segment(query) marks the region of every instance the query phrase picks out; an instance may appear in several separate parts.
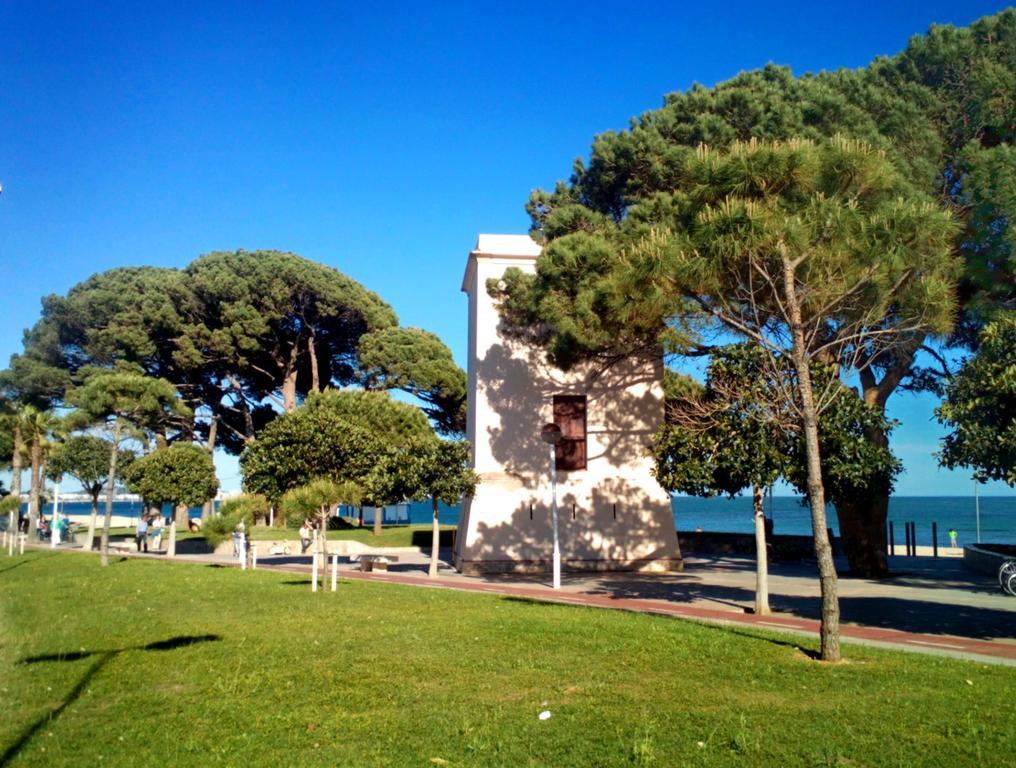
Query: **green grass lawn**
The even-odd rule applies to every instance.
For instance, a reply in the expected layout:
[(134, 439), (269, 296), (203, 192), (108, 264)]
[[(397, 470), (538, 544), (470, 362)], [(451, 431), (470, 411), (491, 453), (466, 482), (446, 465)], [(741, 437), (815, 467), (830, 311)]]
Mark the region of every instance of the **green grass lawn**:
[(37, 552), (0, 561), (0, 751), (17, 766), (290, 766), (710, 766), (989, 766), (1009, 764), (1016, 753), (1016, 668), (847, 646), (848, 663), (831, 667), (810, 660), (797, 640), (658, 617), (379, 583), (342, 582), (338, 593), (312, 593), (304, 576), (133, 559), (116, 560), (105, 570), (91, 554)]

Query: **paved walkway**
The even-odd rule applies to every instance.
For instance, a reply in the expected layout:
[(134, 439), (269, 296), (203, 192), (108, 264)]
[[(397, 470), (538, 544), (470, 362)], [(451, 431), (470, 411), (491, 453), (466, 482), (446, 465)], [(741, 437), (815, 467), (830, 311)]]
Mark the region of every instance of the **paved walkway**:
[[(819, 630), (819, 589), (813, 563), (775, 563), (770, 574), (771, 616), (753, 615), (755, 574), (753, 558), (688, 557), (685, 572), (673, 574), (612, 573), (608, 574), (565, 574), (560, 591), (551, 589), (548, 576), (463, 576), (449, 567), (445, 551), (438, 579), (426, 577), (428, 557), (424, 552), (400, 550), (398, 563), (387, 573), (362, 573), (346, 558), (340, 558), (339, 569), (342, 578), (499, 594), (519, 598), (660, 614), (708, 622), (816, 636)], [(893, 578), (879, 581), (841, 577), (839, 583), (843, 640), (1005, 664), (1016, 665), (1016, 598), (1005, 595), (991, 577), (970, 572), (959, 559), (892, 558)], [(310, 574), (310, 556), (261, 557), (258, 567)], [(176, 558), (181, 561), (235, 565), (235, 559), (220, 555), (187, 555)]]

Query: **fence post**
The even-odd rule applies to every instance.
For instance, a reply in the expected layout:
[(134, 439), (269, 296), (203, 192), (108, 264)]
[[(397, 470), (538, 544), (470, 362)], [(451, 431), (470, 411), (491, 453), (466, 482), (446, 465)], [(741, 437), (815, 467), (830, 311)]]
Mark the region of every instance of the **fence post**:
[(331, 585), (331, 591), (337, 591), (337, 554), (333, 554), (332, 557)]
[(318, 587), (318, 555), (316, 551), (312, 555), (312, 592), (316, 592)]

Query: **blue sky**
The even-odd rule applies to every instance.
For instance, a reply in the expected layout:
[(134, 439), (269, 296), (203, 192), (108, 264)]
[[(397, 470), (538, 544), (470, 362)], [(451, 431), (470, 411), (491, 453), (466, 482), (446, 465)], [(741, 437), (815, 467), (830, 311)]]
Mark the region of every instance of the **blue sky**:
[[(1006, 7), (1002, 2), (763, 3), (685, 4), (680, 3), (406, 4), (173, 3), (153, 10), (148, 3), (0, 3), (0, 94), (0, 262), (7, 285), (0, 307), (0, 361), (20, 349), (21, 330), (37, 320), (41, 295), (62, 292), (97, 271), (128, 264), (180, 266), (209, 250), (278, 248), (333, 265), (383, 295), (405, 323), (436, 331), (464, 363), (466, 337), (464, 296), (458, 293), (463, 265), (478, 232), (524, 232), (529, 224), (522, 207), (530, 191), (568, 176), (574, 157), (586, 154), (595, 133), (625, 127), (630, 116), (658, 107), (664, 94), (698, 82), (710, 85), (771, 61), (800, 72), (865, 65), (874, 55), (894, 53), (933, 22), (963, 24)], [(942, 430), (933, 422), (933, 398), (896, 396), (891, 414), (902, 421), (893, 444), (908, 470), (897, 486), (900, 494), (970, 494), (967, 476), (938, 470), (931, 456)], [(225, 488), (239, 484), (234, 461), (221, 464)]]

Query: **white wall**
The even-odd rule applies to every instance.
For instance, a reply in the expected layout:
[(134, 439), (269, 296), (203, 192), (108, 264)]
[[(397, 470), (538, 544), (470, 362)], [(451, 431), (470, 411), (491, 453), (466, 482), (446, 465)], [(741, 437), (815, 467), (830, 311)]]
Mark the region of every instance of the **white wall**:
[(541, 351), (503, 338), (498, 331), (499, 317), (486, 288), (487, 280), (500, 278), (510, 266), (533, 272), (539, 247), (525, 236), (481, 236), (469, 259), (462, 288), (469, 295), (468, 437), (474, 448), (474, 467), (482, 479), (475, 496), (464, 503), (456, 544), (456, 566), (463, 571), (506, 570), (540, 570), (550, 567), (550, 448), (538, 438), (541, 425), (553, 421), (552, 396), (579, 393), (587, 396), (587, 470), (557, 473), (562, 556), (567, 566), (602, 569), (675, 569), (681, 566), (669, 497), (652, 478), (645, 450), (663, 415), (662, 364), (659, 360), (631, 360), (606, 369), (589, 365), (564, 373), (545, 364)]

